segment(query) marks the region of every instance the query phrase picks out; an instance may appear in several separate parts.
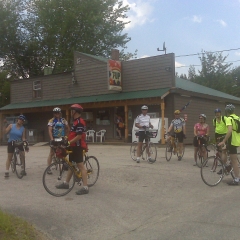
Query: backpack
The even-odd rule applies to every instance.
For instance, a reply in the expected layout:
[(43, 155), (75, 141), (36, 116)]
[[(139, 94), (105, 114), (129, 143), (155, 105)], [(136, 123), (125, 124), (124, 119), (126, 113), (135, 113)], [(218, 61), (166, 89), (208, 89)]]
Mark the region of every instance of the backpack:
[[(223, 116), (221, 116), (222, 120), (224, 123), (225, 124), (226, 124), (225, 119), (225, 117)], [(214, 122), (213, 126), (216, 127), (216, 118), (213, 119)]]
[(234, 129), (232, 130), (237, 132), (235, 133), (240, 133), (240, 120), (238, 116), (238, 119), (236, 119), (231, 116), (228, 116), (232, 118), (233, 121), (234, 119), (235, 124), (237, 129), (235, 131)]

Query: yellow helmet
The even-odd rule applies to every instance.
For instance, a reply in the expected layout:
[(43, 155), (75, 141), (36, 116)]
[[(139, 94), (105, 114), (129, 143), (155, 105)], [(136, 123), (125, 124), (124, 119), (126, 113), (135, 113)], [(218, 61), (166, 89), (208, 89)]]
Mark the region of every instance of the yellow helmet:
[(175, 109), (174, 114), (180, 114), (180, 110), (176, 110)]

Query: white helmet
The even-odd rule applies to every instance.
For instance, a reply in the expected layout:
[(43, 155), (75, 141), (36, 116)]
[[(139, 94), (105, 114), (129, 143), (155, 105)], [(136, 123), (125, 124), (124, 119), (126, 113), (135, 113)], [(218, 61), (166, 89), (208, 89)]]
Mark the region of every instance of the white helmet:
[(148, 107), (145, 105), (144, 104), (141, 108), (141, 110), (148, 110)]
[(53, 110), (53, 112), (61, 112), (61, 109), (59, 107), (55, 107)]

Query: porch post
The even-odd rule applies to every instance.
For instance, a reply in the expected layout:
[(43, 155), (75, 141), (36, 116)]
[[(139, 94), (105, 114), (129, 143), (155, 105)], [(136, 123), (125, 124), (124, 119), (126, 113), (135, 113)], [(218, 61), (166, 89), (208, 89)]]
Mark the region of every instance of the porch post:
[(125, 140), (123, 141), (127, 142), (128, 140), (128, 105), (124, 105), (125, 119), (124, 124), (125, 122), (124, 130), (125, 128), (125, 131), (124, 136), (125, 134), (124, 138)]
[(70, 118), (69, 117), (69, 109), (67, 107), (66, 112), (66, 119), (69, 125)]
[(165, 106), (164, 99), (161, 99), (161, 114), (162, 118), (161, 125), (161, 144), (165, 144), (165, 140), (164, 135), (165, 131), (164, 130), (165, 121), (164, 120), (165, 116), (164, 114)]

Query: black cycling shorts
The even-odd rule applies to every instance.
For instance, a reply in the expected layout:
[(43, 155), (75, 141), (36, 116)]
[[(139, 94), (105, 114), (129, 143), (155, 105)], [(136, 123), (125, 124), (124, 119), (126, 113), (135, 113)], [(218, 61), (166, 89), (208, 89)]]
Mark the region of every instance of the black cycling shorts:
[[(13, 146), (15, 145), (11, 143), (13, 142), (8, 142), (7, 152), (10, 153), (14, 153), (15, 146)], [(23, 146), (18, 146), (18, 148), (20, 151), (24, 151)]]
[(235, 146), (231, 145), (232, 137), (232, 135), (231, 135), (228, 140), (226, 144), (227, 144), (227, 147), (229, 154), (237, 154), (237, 150), (238, 146)]
[(77, 147), (73, 146), (68, 149), (73, 152), (69, 154), (69, 160), (70, 162), (75, 161), (73, 162), (79, 163), (83, 162), (83, 148), (76, 146)]
[(149, 131), (146, 131), (146, 134), (145, 131), (140, 131), (138, 132), (139, 138), (139, 140), (137, 141), (142, 142), (146, 139), (148, 139), (147, 135), (149, 135)]
[[(218, 143), (222, 141), (226, 134), (223, 134), (215, 133), (215, 142)], [(218, 138), (219, 138), (219, 139), (218, 140)]]
[[(198, 138), (196, 135), (193, 139), (193, 143), (194, 147), (198, 147), (199, 146), (198, 143)], [(207, 142), (206, 138), (202, 137), (204, 138), (200, 138), (200, 144), (205, 144), (206, 146)]]
[(183, 143), (184, 135), (182, 131), (178, 133), (174, 133), (170, 135), (173, 137), (175, 137), (176, 134), (176, 138), (177, 138), (179, 143)]

